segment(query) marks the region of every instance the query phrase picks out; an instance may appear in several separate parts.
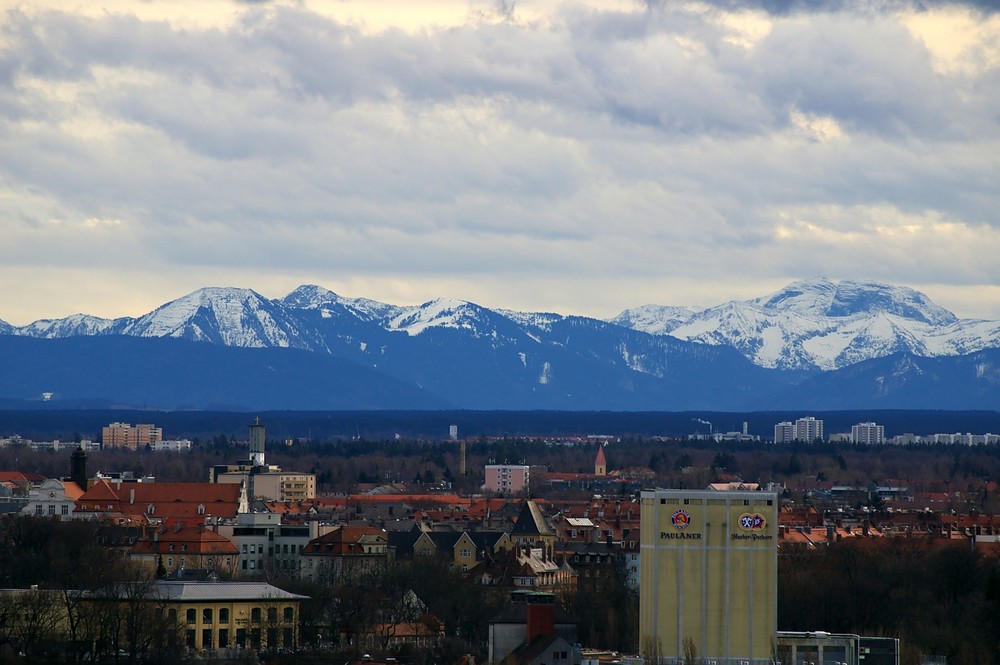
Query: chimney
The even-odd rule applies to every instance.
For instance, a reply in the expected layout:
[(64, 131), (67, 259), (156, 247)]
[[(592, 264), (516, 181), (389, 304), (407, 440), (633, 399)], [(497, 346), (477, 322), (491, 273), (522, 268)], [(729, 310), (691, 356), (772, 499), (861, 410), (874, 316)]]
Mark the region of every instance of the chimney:
[(539, 637), (549, 637), (554, 635), (554, 608), (552, 594), (542, 593), (534, 593), (527, 599), (527, 624), (526, 643), (530, 644)]

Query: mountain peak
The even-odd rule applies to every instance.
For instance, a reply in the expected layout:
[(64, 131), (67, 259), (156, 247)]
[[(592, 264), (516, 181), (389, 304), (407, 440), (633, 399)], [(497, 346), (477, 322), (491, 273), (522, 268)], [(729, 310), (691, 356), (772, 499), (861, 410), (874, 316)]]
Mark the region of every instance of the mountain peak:
[(386, 328), (405, 331), (412, 336), (417, 335), (429, 328), (457, 328), (474, 330), (476, 322), (482, 320), (481, 309), (478, 305), (462, 300), (447, 298), (439, 298), (424, 303), (418, 306), (403, 309), (387, 323)]
[(844, 280), (837, 282), (824, 278), (816, 278), (793, 282), (777, 292), (751, 301), (766, 312), (789, 312), (809, 316), (845, 318), (860, 315), (869, 316), (876, 313), (892, 314), (902, 318), (934, 325), (948, 325), (959, 320), (953, 313), (934, 303), (924, 294), (911, 288), (885, 284), (872, 281)]
[(395, 316), (402, 309), (397, 306), (365, 298), (347, 298), (321, 286), (311, 285), (301, 285), (283, 298), (276, 301), (281, 306), (297, 309), (319, 310), (324, 317), (329, 317), (335, 311), (352, 316), (364, 321), (381, 321)]
[(172, 301), (141, 317), (126, 328), (126, 334), (147, 337), (175, 337), (197, 341), (207, 341), (232, 346), (258, 348), (271, 346), (286, 347), (304, 347), (294, 324), (281, 306), (250, 289), (223, 287), (205, 287)]

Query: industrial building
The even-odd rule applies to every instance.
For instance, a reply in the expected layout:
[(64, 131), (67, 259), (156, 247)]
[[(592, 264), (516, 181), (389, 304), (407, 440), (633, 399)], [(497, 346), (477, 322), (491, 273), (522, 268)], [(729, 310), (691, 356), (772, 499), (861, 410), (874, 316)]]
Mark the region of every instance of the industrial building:
[(775, 493), (754, 491), (672, 490), (642, 491), (641, 538), (640, 650), (646, 660), (662, 663), (713, 662), (717, 665), (770, 665), (774, 659), (777, 635), (777, 557), (778, 501)]

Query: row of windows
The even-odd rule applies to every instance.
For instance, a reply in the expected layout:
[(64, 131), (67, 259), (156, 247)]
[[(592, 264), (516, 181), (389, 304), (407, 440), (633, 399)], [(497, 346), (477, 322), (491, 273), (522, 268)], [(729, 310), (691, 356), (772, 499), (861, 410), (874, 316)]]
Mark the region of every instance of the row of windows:
[[(213, 608), (203, 608), (201, 612), (201, 624), (206, 625), (213, 624), (214, 612)], [(218, 612), (218, 623), (227, 625), (230, 621), (230, 608), (220, 608)], [(187, 625), (194, 625), (199, 617), (196, 608), (188, 608), (185, 617)], [(285, 606), (282, 611), (282, 620), (287, 623), (294, 623), (294, 608)], [(253, 607), (251, 611), (250, 622), (255, 623), (261, 623), (263, 614), (261, 607)], [(268, 623), (276, 623), (278, 619), (278, 607), (269, 607), (266, 614)], [(176, 609), (171, 608), (168, 612), (168, 617), (176, 622)]]
[[(42, 504), (36, 504), (35, 509), (35, 516), (44, 516), (45, 510)], [(59, 514), (64, 516), (69, 514), (68, 504), (61, 504), (59, 507)], [(56, 515), (56, 504), (47, 504), (47, 515)]]
[[(277, 548), (273, 547), (268, 547), (267, 552), (268, 556), (274, 556), (276, 548), (278, 554), (296, 554), (302, 552), (304, 545), (300, 544), (292, 544), (290, 547), (287, 543), (282, 545), (278, 545)], [(251, 554), (264, 553), (264, 544), (258, 545), (254, 543), (246, 544), (245, 542), (242, 546), (242, 554)]]
[[(223, 649), (234, 647), (250, 647), (254, 649), (260, 649), (264, 644), (262, 640), (262, 632), (260, 628), (242, 629), (235, 630), (235, 641), (230, 643), (230, 629), (219, 629), (216, 634), (211, 628), (202, 630), (201, 648), (207, 650), (216, 648)], [(287, 647), (294, 647), (294, 629), (285, 627), (280, 634), (282, 639), (279, 644), (279, 630), (272, 628), (267, 629), (267, 646), (272, 647), (282, 646)], [(197, 634), (194, 629), (189, 629), (186, 634), (186, 643), (189, 648), (197, 648), (196, 638)]]

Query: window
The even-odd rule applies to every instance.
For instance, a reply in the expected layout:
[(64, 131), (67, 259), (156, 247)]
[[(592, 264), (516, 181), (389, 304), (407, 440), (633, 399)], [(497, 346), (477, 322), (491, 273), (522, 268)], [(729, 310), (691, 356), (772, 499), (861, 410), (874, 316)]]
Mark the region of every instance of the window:
[(260, 623), (261, 619), (261, 608), (257, 607), (251, 609), (251, 621), (255, 623)]
[(48, 507), (48, 514), (51, 515), (55, 515), (55, 505), (53, 504), (49, 504)]
[(174, 550), (174, 544), (172, 543), (168, 545), (168, 551), (173, 552)]
[(272, 624), (277, 622), (277, 617), (278, 615), (277, 608), (273, 607), (269, 607), (267, 611), (267, 621)]
[(283, 611), (284, 619), (285, 623), (290, 623), (294, 621), (294, 611), (292, 607), (285, 607)]
[(168, 608), (167, 615), (168, 621), (172, 624), (176, 623), (177, 619), (177, 612), (176, 608)]
[(286, 627), (283, 631), (283, 646), (287, 648), (294, 646), (294, 633), (292, 628)]
[(186, 624), (193, 625), (196, 621), (196, 610), (192, 608), (188, 608), (186, 612)]
[(254, 560), (250, 560), (249, 565), (250, 569), (255, 569), (256, 567), (256, 561)]
[(37, 504), (35, 507), (35, 512), (36, 516), (42, 516), (43, 514), (43, 508), (42, 504)]
[[(218, 644), (219, 648), (224, 649), (229, 647), (229, 629), (220, 629), (218, 635)], [(221, 616), (221, 610), (220, 612), (220, 618)]]
[(210, 608), (204, 608), (202, 614), (202, 623), (207, 624), (213, 624), (213, 610)]
[(247, 554), (248, 552), (248, 545), (244, 543), (242, 546), (242, 552), (243, 554)]
[(202, 630), (202, 648), (208, 650), (213, 649), (212, 642), (213, 632), (211, 628)]
[(256, 554), (256, 544), (251, 544), (250, 547), (250, 553), (252, 554)]
[(229, 623), (229, 608), (221, 608), (219, 611), (219, 623), (224, 624)]
[(470, 550), (466, 549), (462, 549), (461, 551), (460, 549), (460, 556), (464, 558), (466, 558), (470, 556)]
[(173, 566), (173, 557), (168, 557), (167, 560), (167, 568), (172, 570)]

